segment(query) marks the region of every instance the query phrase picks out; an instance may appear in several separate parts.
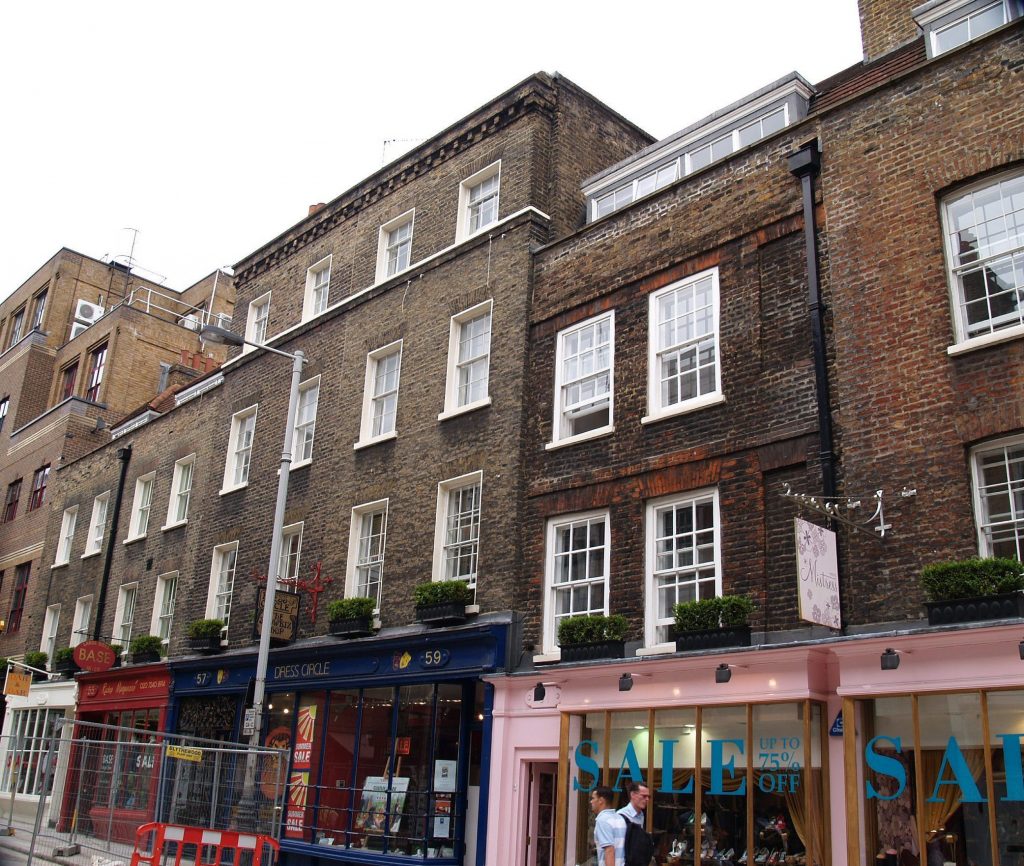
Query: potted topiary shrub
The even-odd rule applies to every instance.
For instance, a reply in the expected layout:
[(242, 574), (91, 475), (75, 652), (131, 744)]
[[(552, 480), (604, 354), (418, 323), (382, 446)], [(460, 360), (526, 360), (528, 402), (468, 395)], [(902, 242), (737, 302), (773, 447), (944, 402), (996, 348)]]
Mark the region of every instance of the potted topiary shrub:
[(606, 658), (624, 658), (624, 640), (628, 627), (628, 620), (621, 614), (612, 615), (582, 615), (563, 618), (558, 624), (558, 642), (561, 649), (561, 662), (572, 662)]
[(677, 651), (705, 650), (736, 646), (749, 646), (751, 642), (751, 629), (747, 621), (755, 609), (753, 601), (745, 595), (724, 595), (675, 604), (674, 611)]
[(329, 633), (337, 637), (348, 638), (364, 637), (373, 633), (373, 615), (375, 604), (374, 599), (363, 597), (353, 597), (333, 601), (329, 603), (327, 608), (329, 627)]
[(1024, 566), (1017, 560), (1006, 558), (993, 558), (983, 559), (975, 557), (963, 560), (934, 563), (922, 568), (920, 583), (928, 600), (925, 604), (930, 626), (1019, 617), (1024, 616)]
[(68, 678), (73, 677), (80, 669), (73, 659), (73, 648), (67, 647), (56, 651), (52, 668), (54, 672)]
[(41, 651), (30, 651), (25, 653), (24, 658), (24, 663), (29, 667), (43, 670), (44, 672), (31, 671), (32, 677), (34, 681), (46, 680), (48, 676), (45, 670), (48, 660), (48, 653)]
[(145, 634), (137, 636), (131, 640), (129, 650), (133, 664), (160, 662), (163, 646), (161, 639), (157, 636)]
[(221, 644), (222, 634), (225, 624), (221, 619), (203, 619), (193, 621), (189, 624), (187, 632), (190, 648), (197, 652), (210, 654), (219, 652), (222, 648)]
[(416, 606), (416, 617), (418, 621), (434, 625), (457, 624), (465, 621), (467, 617), (466, 607), (473, 603), (473, 591), (464, 580), (428, 581), (418, 584), (414, 589), (414, 598)]

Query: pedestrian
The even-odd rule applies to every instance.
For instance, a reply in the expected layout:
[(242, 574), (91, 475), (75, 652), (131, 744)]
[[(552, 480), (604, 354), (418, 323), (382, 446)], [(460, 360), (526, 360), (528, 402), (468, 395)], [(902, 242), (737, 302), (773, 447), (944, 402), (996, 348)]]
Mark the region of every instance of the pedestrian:
[(645, 811), (648, 805), (650, 796), (648, 787), (641, 782), (630, 782), (627, 788), (629, 803), (617, 812), (626, 819), (642, 827), (645, 827)]
[(595, 826), (595, 840), (598, 866), (624, 866), (625, 862), (624, 846), (626, 833), (626, 820), (613, 808), (614, 793), (609, 787), (599, 786), (592, 791), (590, 801), (592, 811), (596, 817)]

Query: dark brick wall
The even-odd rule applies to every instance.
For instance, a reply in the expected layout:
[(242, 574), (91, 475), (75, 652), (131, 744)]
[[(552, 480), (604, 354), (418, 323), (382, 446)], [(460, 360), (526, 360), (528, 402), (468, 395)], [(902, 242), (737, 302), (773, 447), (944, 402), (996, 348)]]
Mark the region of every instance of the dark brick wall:
[[(917, 575), (927, 562), (978, 553), (968, 461), (970, 447), (988, 438), (1024, 431), (1024, 345), (1019, 339), (953, 357), (945, 351), (955, 340), (942, 244), (941, 199), (960, 184), (1024, 163), (1024, 114), (1019, 110), (1024, 93), (1020, 59), (1024, 54), (1024, 29), (1018, 26), (938, 59), (822, 120), (824, 205), (827, 210), (830, 278), (837, 293), (833, 307), (836, 352), (833, 384), (847, 493), (867, 497), (877, 489), (885, 489), (885, 514), (892, 527), (883, 542), (853, 537), (843, 566), (849, 592), (857, 601), (848, 608), (851, 624), (921, 617)], [(904, 499), (896, 495), (905, 486), (918, 489), (917, 498)]]
[(918, 30), (911, 13), (916, 6), (921, 5), (915, 0), (859, 0), (859, 7), (863, 50), (865, 59), (870, 61), (918, 37)]

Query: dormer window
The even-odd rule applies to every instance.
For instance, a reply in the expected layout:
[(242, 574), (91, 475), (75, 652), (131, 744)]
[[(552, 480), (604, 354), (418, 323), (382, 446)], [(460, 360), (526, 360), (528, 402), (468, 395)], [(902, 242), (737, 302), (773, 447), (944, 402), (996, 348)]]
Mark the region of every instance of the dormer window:
[(588, 219), (593, 220), (607, 215), (682, 178), (759, 141), (805, 117), (812, 90), (808, 83), (794, 73), (725, 109), (705, 121), (689, 127), (595, 177), (584, 185), (583, 190), (588, 200)]
[(946, 0), (932, 0), (912, 10), (914, 19), (925, 33), (927, 52), (930, 58), (943, 54), (982, 36), (1020, 16), (1024, 10), (1022, 0)]

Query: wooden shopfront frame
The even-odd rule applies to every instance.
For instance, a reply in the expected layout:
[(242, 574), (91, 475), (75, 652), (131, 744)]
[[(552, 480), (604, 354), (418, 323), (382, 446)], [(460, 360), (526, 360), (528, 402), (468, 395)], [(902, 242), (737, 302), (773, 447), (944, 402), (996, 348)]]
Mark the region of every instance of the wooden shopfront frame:
[[(822, 866), (831, 866), (831, 849), (828, 843), (831, 833), (829, 786), (829, 748), (827, 707), (823, 701), (807, 698), (794, 700), (722, 703), (707, 706), (680, 704), (652, 707), (647, 710), (647, 732), (655, 732), (658, 711), (693, 709), (696, 721), (693, 779), (702, 780), (703, 720), (705, 710), (744, 708), (746, 729), (744, 777), (746, 781), (746, 838), (751, 848), (755, 838), (754, 791), (755, 777), (754, 754), (754, 711), (759, 706), (792, 706), (800, 708), (798, 715), (802, 716), (802, 767), (813, 769), (812, 706), (817, 708), (817, 738), (820, 769), (820, 788), (817, 792), (818, 805), (814, 804), (815, 788), (810, 770), (805, 774), (803, 788), (805, 815), (820, 826), (821, 852), (815, 849), (813, 834), (804, 839), (808, 866), (816, 862)], [(610, 766), (613, 717), (636, 710), (595, 710), (579, 708), (560, 713), (558, 776), (555, 809), (556, 832), (554, 851), (554, 863), (565, 863), (568, 834), (576, 831), (568, 826), (570, 797), (573, 783), (571, 778), (572, 756), (577, 744), (570, 741), (573, 718), (596, 713), (603, 714), (600, 770), (602, 779), (611, 781), (618, 768)], [(648, 736), (644, 781), (651, 782), (655, 756), (655, 736)], [(699, 862), (702, 839), (701, 822), (696, 820), (694, 830), (695, 839), (693, 856), (683, 862)], [(693, 790), (695, 815), (702, 815), (703, 785), (694, 783)], [(648, 831), (653, 831), (655, 808), (648, 808), (646, 818)]]
[[(865, 863), (865, 852), (870, 850), (874, 836), (866, 822), (870, 811), (865, 781), (864, 752), (865, 743), (878, 732), (873, 730), (858, 705), (879, 699), (910, 699), (912, 712), (914, 769), (914, 804), (916, 816), (923, 816), (926, 785), (934, 785), (935, 780), (924, 780), (923, 775), (920, 699), (957, 695), (977, 695), (979, 700), (985, 779), (984, 794), (987, 800), (988, 824), (991, 866), (1001, 866), (997, 830), (996, 798), (992, 754), (992, 732), (990, 727), (989, 696), (1003, 693), (1024, 692), (1024, 688), (1010, 686), (999, 688), (947, 689), (927, 691), (898, 691), (879, 694), (843, 695), (843, 724), (845, 801), (847, 832), (847, 862), (852, 866)], [(928, 830), (919, 818), (916, 822), (919, 855), (922, 863), (926, 860)]]

